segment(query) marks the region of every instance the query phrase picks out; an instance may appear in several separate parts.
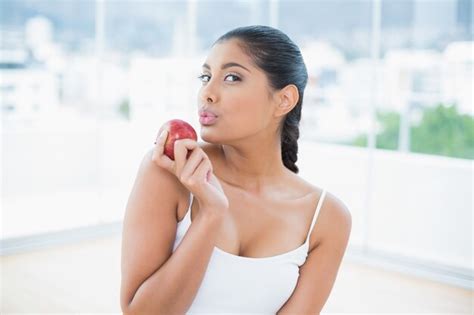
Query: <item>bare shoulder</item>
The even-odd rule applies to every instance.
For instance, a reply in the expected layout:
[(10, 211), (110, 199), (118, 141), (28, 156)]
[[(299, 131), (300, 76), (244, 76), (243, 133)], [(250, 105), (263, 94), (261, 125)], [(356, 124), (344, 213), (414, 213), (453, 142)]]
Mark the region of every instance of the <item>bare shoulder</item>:
[(320, 210), (319, 217), (313, 232), (319, 233), (319, 243), (326, 242), (330, 242), (347, 243), (351, 231), (352, 223), (352, 216), (347, 206), (339, 197), (328, 191), (326, 191), (326, 195)]
[[(312, 250), (325, 241), (329, 239), (333, 240), (338, 239), (342, 241), (347, 240), (351, 231), (352, 221), (352, 216), (348, 207), (340, 198), (326, 189), (325, 195), (321, 205), (320, 211), (310, 237), (310, 250)], [(310, 192), (316, 195), (316, 204), (320, 202), (322, 195), (324, 189), (313, 184), (303, 179), (295, 174), (302, 186), (304, 191)]]

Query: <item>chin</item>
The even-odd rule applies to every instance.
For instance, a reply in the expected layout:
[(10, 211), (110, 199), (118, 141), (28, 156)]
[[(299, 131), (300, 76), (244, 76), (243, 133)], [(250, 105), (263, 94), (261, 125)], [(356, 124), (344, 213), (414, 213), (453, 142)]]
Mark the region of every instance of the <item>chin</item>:
[(204, 141), (208, 143), (215, 144), (221, 144), (220, 141), (221, 139), (218, 137), (216, 132), (215, 131), (205, 130), (205, 128), (202, 128), (200, 134), (200, 138)]
[(212, 132), (201, 131), (201, 134), (199, 135), (202, 140), (202, 141), (213, 144), (220, 145), (224, 144), (223, 141), (225, 142), (223, 138), (222, 140), (222, 137), (216, 136), (216, 133)]

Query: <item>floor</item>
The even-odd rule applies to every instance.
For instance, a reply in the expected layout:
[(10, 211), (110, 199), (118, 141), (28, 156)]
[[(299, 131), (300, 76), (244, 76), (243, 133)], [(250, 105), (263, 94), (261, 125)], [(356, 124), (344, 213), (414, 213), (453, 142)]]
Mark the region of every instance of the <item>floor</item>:
[[(76, 313), (121, 313), (119, 303), (120, 273), (120, 235), (110, 237), (105, 237), (92, 241), (85, 241), (32, 252), (0, 257), (2, 271), (1, 314), (30, 313), (39, 314)], [(346, 254), (331, 295), (321, 314), (353, 313), (362, 314), (383, 314), (387, 313), (414, 314), (473, 314), (473, 291), (366, 266), (352, 260)]]

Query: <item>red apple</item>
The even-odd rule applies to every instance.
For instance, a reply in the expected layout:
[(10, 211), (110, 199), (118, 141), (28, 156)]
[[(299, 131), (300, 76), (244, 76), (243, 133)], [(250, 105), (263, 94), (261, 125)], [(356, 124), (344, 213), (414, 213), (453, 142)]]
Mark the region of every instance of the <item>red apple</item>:
[[(178, 119), (173, 119), (166, 122), (159, 130), (158, 135), (160, 135), (163, 130), (168, 130), (168, 135), (164, 147), (164, 154), (168, 156), (170, 159), (174, 160), (174, 144), (176, 140), (181, 139), (192, 139), (197, 141), (197, 135), (195, 130), (190, 124), (185, 121)], [(189, 151), (186, 158), (189, 158), (191, 151)]]

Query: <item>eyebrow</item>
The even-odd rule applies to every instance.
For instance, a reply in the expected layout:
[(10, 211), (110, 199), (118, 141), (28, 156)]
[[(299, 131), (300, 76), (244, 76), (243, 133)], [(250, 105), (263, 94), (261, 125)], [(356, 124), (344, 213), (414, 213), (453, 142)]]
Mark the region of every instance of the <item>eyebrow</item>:
[[(222, 70), (230, 67), (237, 66), (235, 67), (240, 67), (250, 72), (250, 70), (245, 67), (244, 66), (234, 62), (230, 62), (225, 64), (221, 67)], [(212, 68), (206, 63), (205, 63), (201, 66), (205, 68), (206, 68), (210, 70)]]

